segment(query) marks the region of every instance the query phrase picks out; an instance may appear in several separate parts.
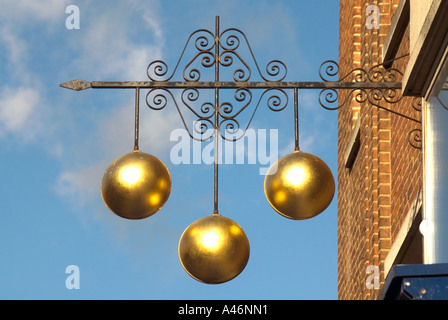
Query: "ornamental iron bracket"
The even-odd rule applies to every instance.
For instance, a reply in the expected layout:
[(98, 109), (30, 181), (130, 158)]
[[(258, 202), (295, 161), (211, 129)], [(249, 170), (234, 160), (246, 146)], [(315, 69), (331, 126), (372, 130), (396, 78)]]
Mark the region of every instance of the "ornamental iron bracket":
[[(149, 108), (155, 110), (162, 110), (169, 104), (174, 104), (185, 128), (192, 139), (203, 141), (210, 139), (216, 131), (225, 140), (235, 141), (243, 137), (260, 105), (264, 104), (271, 110), (277, 112), (284, 110), (288, 104), (289, 92), (294, 91), (294, 102), (296, 133), (296, 149), (298, 149), (298, 89), (320, 89), (318, 101), (321, 106), (328, 110), (336, 110), (355, 101), (359, 103), (366, 103), (405, 118), (420, 125), (422, 121), (394, 110), (390, 106), (399, 102), (404, 98), (401, 92), (402, 85), (400, 81), (403, 74), (398, 69), (385, 67), (385, 63), (374, 66), (367, 70), (360, 68), (353, 69), (348, 74), (340, 76), (337, 62), (330, 60), (323, 62), (319, 69), (319, 75), (322, 81), (312, 82), (284, 81), (287, 74), (286, 64), (279, 60), (271, 60), (262, 70), (256, 59), (246, 36), (240, 29), (231, 28), (220, 31), (219, 17), (216, 17), (215, 32), (204, 29), (196, 30), (190, 35), (172, 72), (168, 72), (168, 66), (163, 60), (156, 60), (150, 63), (147, 68), (148, 81), (92, 81), (74, 80), (59, 85), (62, 87), (78, 91), (90, 88), (97, 89), (136, 89), (136, 111), (138, 111), (140, 89), (148, 89), (146, 96), (146, 103)], [(408, 140), (411, 146), (421, 149), (421, 126), (409, 132)], [(239, 117), (250, 105), (255, 105), (249, 113), (247, 123), (241, 128)], [(412, 103), (414, 109), (421, 112), (421, 97), (414, 97)], [(188, 128), (185, 111), (194, 118), (193, 128)], [(339, 98), (339, 90), (348, 90), (344, 98)], [(135, 148), (139, 148), (137, 137)], [(220, 80), (227, 77), (230, 81)], [(175, 81), (176, 77), (183, 80)], [(172, 90), (178, 90), (175, 95)]]

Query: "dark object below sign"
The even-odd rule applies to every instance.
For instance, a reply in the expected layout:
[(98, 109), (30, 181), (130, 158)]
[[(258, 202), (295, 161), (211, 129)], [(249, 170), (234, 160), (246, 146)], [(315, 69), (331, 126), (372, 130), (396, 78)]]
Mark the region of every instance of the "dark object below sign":
[(379, 300), (448, 300), (448, 264), (421, 264), (419, 265), (397, 265), (392, 268), (387, 277), (384, 285), (378, 297)]

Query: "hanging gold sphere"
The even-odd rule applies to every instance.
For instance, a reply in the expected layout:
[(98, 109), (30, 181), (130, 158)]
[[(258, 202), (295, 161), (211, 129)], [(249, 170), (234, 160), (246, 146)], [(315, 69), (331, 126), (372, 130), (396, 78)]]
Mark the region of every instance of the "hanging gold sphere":
[(148, 217), (157, 212), (167, 201), (171, 191), (171, 179), (170, 174), (163, 162), (156, 157), (138, 150), (134, 150), (115, 159), (106, 170), (103, 176), (101, 184), (101, 194), (104, 202), (109, 209), (119, 216), (129, 219), (140, 219)]
[(326, 209), (331, 202), (333, 198), (335, 190), (335, 183), (331, 171), (324, 161), (317, 157), (311, 154), (299, 151), (296, 151), (281, 158), (275, 163), (271, 167), (268, 171), (265, 178), (265, 194), (271, 206), (280, 214), (288, 218), (296, 220), (302, 220), (311, 218), (319, 214)]
[(232, 220), (218, 214), (214, 214), (197, 220), (187, 227), (183, 233), (179, 242), (179, 257), (182, 265), (189, 275), (199, 281), (209, 284), (219, 284), (231, 280), (241, 273), (248, 261), (250, 252), (250, 246), (246, 235), (243, 229), (236, 223)]

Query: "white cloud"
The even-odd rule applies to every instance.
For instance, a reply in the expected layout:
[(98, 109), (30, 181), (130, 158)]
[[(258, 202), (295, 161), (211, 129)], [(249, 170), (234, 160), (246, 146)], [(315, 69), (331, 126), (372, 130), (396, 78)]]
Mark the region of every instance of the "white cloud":
[[(32, 39), (26, 37), (30, 22), (34, 21), (34, 28), (41, 23), (35, 20), (44, 19), (46, 23), (54, 18), (54, 14), (63, 2), (51, 1), (34, 2), (30, 1), (10, 1), (3, 4), (0, 13), (0, 51), (4, 54), (2, 63), (3, 67), (1, 77), (7, 81), (0, 84), (0, 137), (16, 138), (19, 143), (28, 143), (32, 141), (39, 141), (43, 134), (50, 132), (53, 127), (51, 117), (51, 110), (45, 102), (46, 100), (42, 85), (41, 77), (32, 71), (31, 58), (33, 51)], [(46, 5), (51, 6), (45, 10)]]
[(32, 139), (40, 129), (36, 120), (38, 119), (39, 115), (37, 108), (41, 102), (41, 99), (38, 91), (32, 88), (26, 87), (13, 88), (5, 87), (0, 93), (0, 134), (15, 134), (24, 141), (28, 141)]
[(72, 199), (77, 205), (82, 206), (93, 200), (99, 193), (99, 187), (103, 172), (106, 168), (102, 163), (95, 163), (94, 164), (73, 170), (64, 172), (60, 174), (56, 183), (55, 188), (56, 192), (60, 195)]
[[(142, 151), (154, 154), (163, 154), (169, 149), (169, 138), (172, 130), (179, 126), (180, 122), (178, 115), (171, 110), (169, 105), (164, 110), (156, 111), (147, 108), (145, 102), (140, 102), (139, 146)], [(99, 124), (99, 135), (103, 144), (106, 145), (111, 155), (131, 151), (133, 147), (134, 137), (134, 117), (133, 100), (132, 102), (118, 109), (110, 114), (110, 116), (104, 118)]]
[(90, 76), (114, 78), (122, 80), (146, 80), (146, 67), (152, 61), (162, 56), (163, 38), (163, 31), (158, 19), (154, 13), (157, 1), (136, 1), (131, 3), (125, 2), (117, 2), (114, 7), (107, 10), (102, 10), (99, 4), (90, 4), (84, 8), (80, 6), (81, 11), (95, 12), (95, 19), (91, 19), (82, 24), (81, 28), (86, 31), (77, 46), (82, 47), (78, 58), (74, 62), (74, 66), (81, 68), (84, 73)]
[(68, 0), (41, 0), (37, 1), (29, 0), (15, 0), (13, 1), (2, 1), (1, 6), (3, 7), (0, 11), (0, 18), (4, 21), (19, 21), (22, 23), (32, 20), (36, 20), (55, 21), (65, 14), (65, 9), (69, 2)]
[(7, 57), (10, 63), (17, 64), (25, 58), (27, 54), (27, 46), (24, 40), (18, 38), (18, 36), (11, 32), (10, 27), (3, 27), (0, 31), (0, 38), (2, 45), (7, 53)]
[[(87, 119), (66, 112), (78, 107), (64, 94), (54, 94), (54, 88), (55, 83), (35, 62), (49, 63), (49, 66), (56, 67), (60, 61), (48, 61), (38, 58), (33, 50), (35, 42), (29, 32), (38, 34), (40, 45), (48, 47), (49, 54), (62, 61), (64, 52), (69, 52), (74, 59), (61, 70), (61, 74), (76, 73), (92, 76), (92, 80), (141, 80), (146, 78), (146, 67), (151, 61), (162, 57), (163, 30), (157, 18), (158, 0), (125, 2), (121, 1), (112, 1), (105, 10), (103, 2), (78, 1), (81, 18), (81, 30), (69, 31), (65, 29), (66, 7), (71, 1), (51, 0), (32, 1), (26, 0), (4, 2), (0, 11), (0, 48), (3, 52), (5, 69), (1, 70), (7, 72), (8, 85), (0, 84), (0, 137), (15, 138), (18, 143), (32, 142), (62, 159), (68, 159), (54, 184), (54, 188), (60, 196), (83, 205), (91, 203), (98, 195), (98, 186), (105, 168), (119, 154), (130, 151), (133, 146), (133, 101), (125, 104), (122, 99), (109, 106), (108, 116), (97, 115)], [(147, 110), (142, 105), (140, 143), (142, 151), (157, 155), (168, 148), (169, 134), (178, 118), (175, 110), (170, 108), (158, 112)], [(96, 146), (106, 151), (99, 155)], [(105, 95), (105, 91), (99, 91), (94, 94)], [(72, 147), (65, 146), (68, 138)], [(58, 150), (50, 151), (49, 144)], [(90, 127), (85, 130), (86, 122)]]

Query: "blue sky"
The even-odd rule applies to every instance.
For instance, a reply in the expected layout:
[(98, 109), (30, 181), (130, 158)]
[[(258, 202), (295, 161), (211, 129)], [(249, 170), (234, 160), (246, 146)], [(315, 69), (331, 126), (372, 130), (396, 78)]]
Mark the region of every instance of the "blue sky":
[[(158, 157), (167, 165), (173, 180), (171, 195), (165, 206), (154, 216), (138, 221), (125, 220), (108, 211), (100, 197), (100, 181), (105, 169), (117, 157), (132, 150), (134, 94), (132, 90), (88, 90), (77, 92), (61, 88), (59, 84), (73, 79), (94, 80), (146, 80), (146, 69), (151, 60), (162, 59), (173, 69), (189, 35), (200, 27), (214, 31), (215, 16), (220, 16), (221, 30), (234, 27), (244, 31), (261, 68), (272, 59), (280, 59), (288, 68), (287, 81), (319, 81), (319, 65), (327, 59), (338, 60), (339, 1), (267, 1), (145, 0), (123, 1), (1, 0), (0, 28), (0, 156), (2, 167), (0, 189), (1, 213), (0, 234), (0, 299), (337, 299), (337, 197), (322, 215), (306, 221), (293, 221), (280, 216), (269, 205), (263, 191), (264, 176), (259, 174), (260, 164), (225, 164), (220, 167), (220, 213), (234, 220), (246, 231), (251, 247), (251, 256), (245, 269), (237, 278), (220, 285), (208, 285), (197, 282), (184, 271), (177, 256), (178, 242), (183, 231), (190, 223), (213, 212), (213, 165), (173, 164), (169, 152), (177, 142), (170, 141), (170, 133), (183, 126), (173, 105), (155, 112), (141, 102), (140, 149)], [(337, 113), (325, 110), (318, 105), (317, 92), (301, 90), (299, 94), (301, 150), (317, 155), (329, 165), (336, 180), (337, 174)], [(280, 157), (293, 151), (293, 110), (290, 102), (284, 111), (275, 113), (260, 105), (251, 126), (255, 130), (278, 129), (278, 152)], [(66, 29), (66, 6), (77, 5), (80, 11), (80, 29)], [(80, 289), (68, 290), (65, 285), (68, 265), (77, 265), (80, 272)]]

